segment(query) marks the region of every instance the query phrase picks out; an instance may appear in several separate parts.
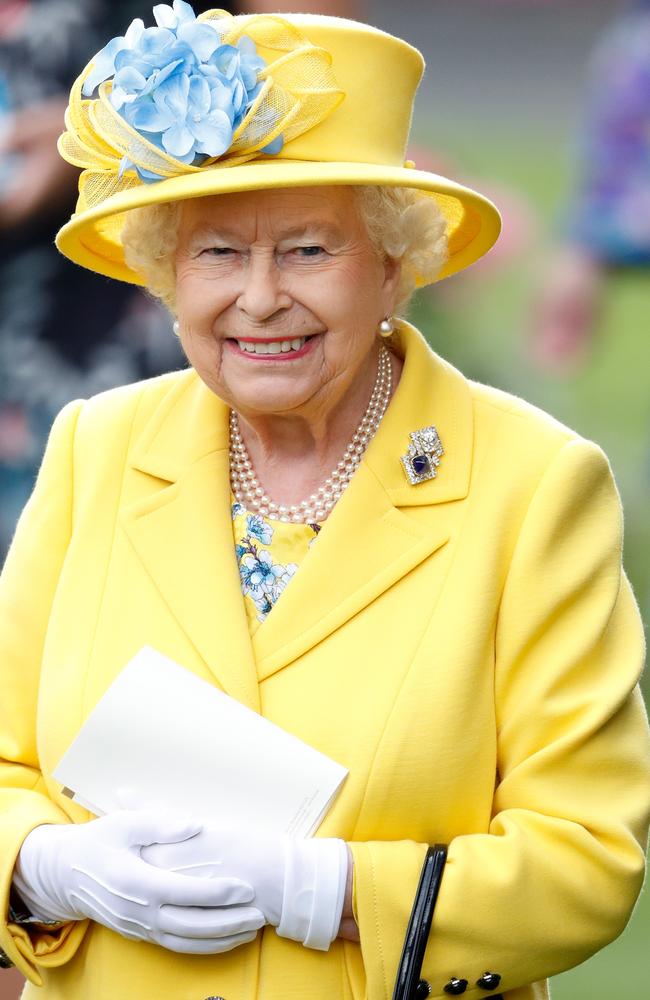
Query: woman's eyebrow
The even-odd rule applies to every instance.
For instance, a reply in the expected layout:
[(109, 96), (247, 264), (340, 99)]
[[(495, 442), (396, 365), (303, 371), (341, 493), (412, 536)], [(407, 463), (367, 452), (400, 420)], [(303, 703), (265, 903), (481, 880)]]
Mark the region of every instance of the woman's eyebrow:
[(337, 226), (323, 222), (315, 222), (293, 227), (283, 231), (279, 236), (280, 241), (288, 239), (311, 237), (324, 237), (330, 239), (337, 240), (341, 240), (341, 232)]
[[(343, 238), (338, 226), (324, 222), (315, 222), (293, 226), (288, 229), (283, 229), (277, 234), (276, 239), (278, 243), (293, 239), (316, 238), (323, 238), (328, 240), (339, 241)], [(225, 242), (242, 243), (242, 236), (230, 230), (226, 227), (221, 227), (210, 225), (201, 225), (190, 233), (187, 243), (189, 247), (211, 240), (217, 240)]]
[(212, 239), (235, 241), (240, 241), (242, 237), (238, 237), (233, 233), (226, 229), (210, 225), (201, 225), (192, 231), (188, 238), (188, 244), (190, 245)]

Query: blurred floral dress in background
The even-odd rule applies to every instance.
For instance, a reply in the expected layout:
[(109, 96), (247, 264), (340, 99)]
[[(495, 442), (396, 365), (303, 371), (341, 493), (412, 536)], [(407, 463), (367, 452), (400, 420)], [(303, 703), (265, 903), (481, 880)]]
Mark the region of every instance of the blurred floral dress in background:
[(598, 260), (610, 266), (650, 266), (650, 0), (635, 0), (602, 36), (591, 60), (579, 170), (579, 181), (570, 215), (570, 235), (573, 241)]

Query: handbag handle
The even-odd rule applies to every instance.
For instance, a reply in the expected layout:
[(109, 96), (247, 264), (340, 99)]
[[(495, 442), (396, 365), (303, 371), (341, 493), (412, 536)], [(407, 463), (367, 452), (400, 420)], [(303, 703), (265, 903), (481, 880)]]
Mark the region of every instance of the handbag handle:
[(430, 989), (426, 983), (421, 984), (420, 975), (434, 911), (438, 896), (447, 855), (447, 845), (437, 844), (428, 848), (415, 897), (405, 937), (403, 949), (398, 968), (393, 996), (393, 1000), (418, 1000), (429, 995)]

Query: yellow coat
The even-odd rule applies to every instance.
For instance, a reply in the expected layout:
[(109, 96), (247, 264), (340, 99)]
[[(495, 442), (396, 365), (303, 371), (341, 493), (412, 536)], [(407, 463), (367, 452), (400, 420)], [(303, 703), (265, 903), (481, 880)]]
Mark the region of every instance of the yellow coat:
[[(498, 973), (507, 1000), (547, 997), (544, 978), (581, 961), (621, 932), (641, 885), (650, 796), (646, 718), (636, 686), (643, 654), (638, 612), (621, 567), (621, 509), (608, 465), (600, 450), (531, 406), (509, 395), (470, 382), (431, 352), (418, 332), (404, 323), (401, 334), (406, 363), (398, 390), (358, 472), (269, 619), (249, 638), (233, 547), (229, 502), (226, 407), (189, 370), (123, 388), (66, 407), (55, 423), (34, 495), (24, 512), (3, 576), (0, 593), (0, 891), (5, 914), (11, 873), (22, 838), (39, 822), (85, 821), (89, 814), (62, 794), (51, 774), (86, 716), (126, 662), (148, 643), (350, 768), (349, 779), (318, 833), (351, 841), (355, 862), (355, 901), (362, 946), (336, 941), (328, 953), (313, 952), (266, 930), (251, 944), (220, 956), (190, 957), (124, 939), (99, 925), (83, 922), (32, 938), (14, 925), (1, 927), (0, 946), (31, 981), (23, 995), (30, 1000), (197, 1000), (216, 994), (230, 1000), (388, 1000), (426, 843), (444, 841), (451, 847), (423, 970), (436, 1000), (452, 975), (469, 980), (467, 999), (490, 995), (473, 984), (486, 971)], [(414, 487), (407, 482), (400, 463), (410, 431), (435, 424), (445, 449), (437, 479)]]

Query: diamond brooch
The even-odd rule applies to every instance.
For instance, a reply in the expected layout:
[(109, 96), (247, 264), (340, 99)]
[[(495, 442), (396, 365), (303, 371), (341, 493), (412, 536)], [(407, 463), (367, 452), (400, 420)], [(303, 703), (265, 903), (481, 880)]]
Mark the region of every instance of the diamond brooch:
[(410, 441), (407, 452), (401, 459), (407, 478), (413, 486), (436, 477), (440, 459), (444, 452), (437, 430), (434, 425), (409, 433)]

